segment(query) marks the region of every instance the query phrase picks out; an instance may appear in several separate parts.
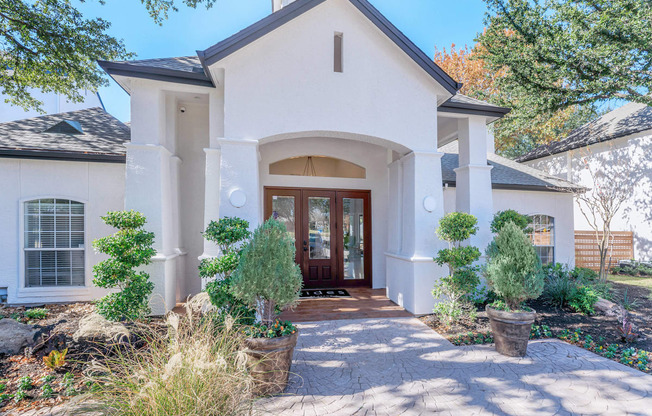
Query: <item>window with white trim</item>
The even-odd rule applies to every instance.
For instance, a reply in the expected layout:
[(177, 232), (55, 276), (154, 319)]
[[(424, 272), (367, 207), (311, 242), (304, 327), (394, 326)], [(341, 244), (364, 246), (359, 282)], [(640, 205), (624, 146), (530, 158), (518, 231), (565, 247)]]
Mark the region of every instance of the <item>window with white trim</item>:
[(555, 236), (554, 233), (554, 217), (538, 214), (530, 216), (531, 220), (530, 226), (531, 234), (530, 234), (532, 241), (537, 253), (539, 256), (543, 265), (554, 263)]
[(24, 202), (24, 247), (25, 269), (25, 287), (85, 286), (85, 233), (84, 216), (85, 208), (83, 203), (65, 199), (41, 199)]

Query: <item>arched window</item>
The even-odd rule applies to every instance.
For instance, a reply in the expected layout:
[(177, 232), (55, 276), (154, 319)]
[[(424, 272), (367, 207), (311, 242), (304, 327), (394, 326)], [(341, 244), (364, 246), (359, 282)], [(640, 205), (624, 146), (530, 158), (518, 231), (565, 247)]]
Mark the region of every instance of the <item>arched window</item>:
[(543, 265), (554, 263), (555, 236), (554, 225), (554, 217), (538, 214), (530, 216), (531, 220), (530, 228), (532, 241)]
[(24, 202), (24, 247), (25, 269), (25, 286), (30, 287), (79, 286), (85, 286), (85, 248), (84, 203), (63, 199), (41, 199)]
[(269, 169), (269, 173), (274, 175), (312, 176), (317, 177), (354, 178), (362, 179), (366, 178), (366, 169), (353, 163), (340, 159), (324, 156), (301, 156), (286, 159), (270, 164)]

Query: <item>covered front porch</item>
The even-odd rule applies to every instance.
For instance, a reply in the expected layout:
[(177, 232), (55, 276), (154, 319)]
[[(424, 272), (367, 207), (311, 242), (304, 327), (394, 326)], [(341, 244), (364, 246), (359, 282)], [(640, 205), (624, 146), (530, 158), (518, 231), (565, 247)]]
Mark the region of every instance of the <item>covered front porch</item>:
[(306, 322), (374, 318), (394, 318), (409, 317), (414, 316), (390, 300), (386, 295), (386, 289), (356, 288), (348, 288), (349, 297), (313, 298), (305, 298), (299, 301), (299, 305), (293, 310), (285, 311), (280, 315), (280, 319), (293, 322)]

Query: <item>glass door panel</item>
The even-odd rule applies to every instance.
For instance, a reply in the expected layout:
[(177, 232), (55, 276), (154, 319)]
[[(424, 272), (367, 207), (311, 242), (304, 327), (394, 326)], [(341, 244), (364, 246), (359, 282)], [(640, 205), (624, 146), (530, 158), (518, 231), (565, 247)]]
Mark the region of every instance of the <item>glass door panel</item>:
[(321, 197), (308, 197), (309, 223), (309, 255), (310, 259), (331, 259), (331, 211), (330, 213), (331, 198)]
[(272, 213), (271, 217), (282, 223), (286, 228), (291, 237), (295, 240), (296, 226), (296, 211), (295, 213), (296, 202), (294, 196), (280, 196), (274, 195), (272, 198)]
[(342, 206), (343, 210), (343, 263), (344, 261), (343, 276), (344, 280), (364, 280), (365, 276), (364, 269), (364, 199), (358, 198), (343, 198)]

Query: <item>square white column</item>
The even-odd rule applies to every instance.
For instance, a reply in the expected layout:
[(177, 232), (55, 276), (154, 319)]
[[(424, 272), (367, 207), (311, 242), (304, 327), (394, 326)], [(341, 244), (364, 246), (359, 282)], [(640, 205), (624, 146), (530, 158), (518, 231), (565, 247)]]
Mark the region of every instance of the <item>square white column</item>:
[(140, 211), (148, 219), (144, 229), (155, 234), (154, 247), (157, 253), (152, 260), (152, 264), (144, 268), (155, 286), (150, 302), (153, 315), (160, 315), (173, 308), (176, 303), (176, 260), (179, 255), (178, 240), (175, 228), (178, 223), (175, 214), (177, 178), (175, 171), (176, 162), (166, 143), (166, 98), (163, 92), (146, 84), (135, 83), (131, 96), (132, 124), (131, 142), (126, 145), (127, 153), (125, 195), (125, 209)]
[(445, 275), (445, 271), (434, 263), (433, 259), (439, 249), (443, 247), (442, 242), (437, 238), (435, 231), (444, 212), (441, 160), (443, 154), (438, 152), (413, 152), (390, 165), (391, 196), (400, 199), (397, 208), (391, 211), (396, 218), (390, 218), (390, 223), (397, 222), (393, 227), (400, 235), (400, 239), (394, 239), (392, 247), (386, 255), (387, 263), (387, 290), (389, 298), (414, 314), (431, 313), (435, 302), (431, 291), (438, 279)]
[(476, 246), (483, 252), (493, 237), (489, 227), (493, 217), (493, 198), (491, 178), (491, 166), (487, 164), (488, 140), (486, 121), (484, 117), (471, 117), (458, 120), (459, 162), (459, 166), (456, 170), (456, 211), (473, 214), (478, 220), (479, 229), (476, 235), (471, 237), (470, 244)]

